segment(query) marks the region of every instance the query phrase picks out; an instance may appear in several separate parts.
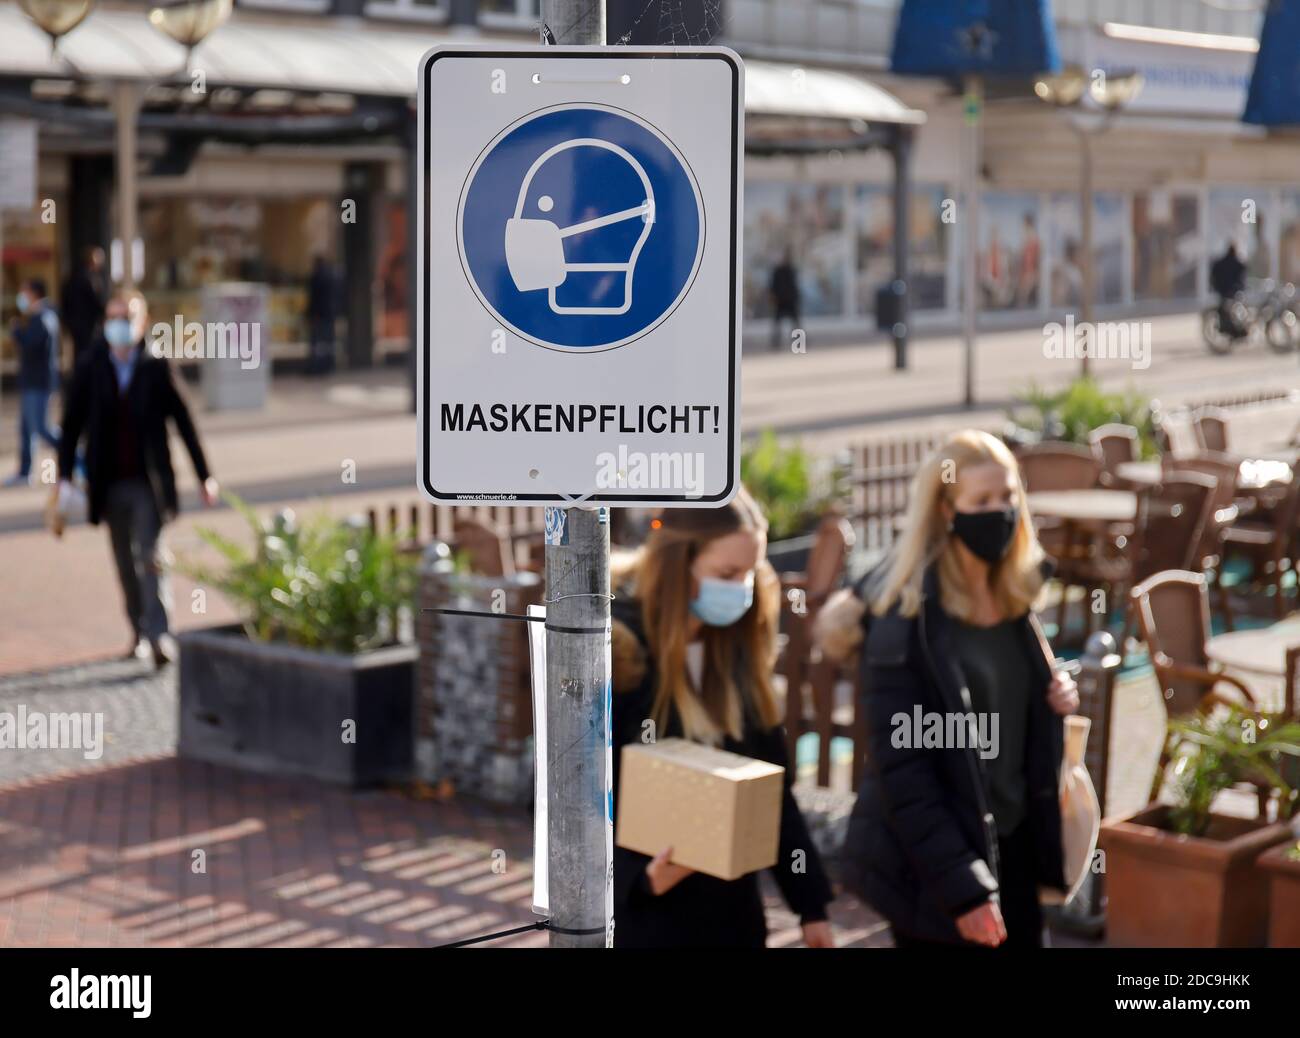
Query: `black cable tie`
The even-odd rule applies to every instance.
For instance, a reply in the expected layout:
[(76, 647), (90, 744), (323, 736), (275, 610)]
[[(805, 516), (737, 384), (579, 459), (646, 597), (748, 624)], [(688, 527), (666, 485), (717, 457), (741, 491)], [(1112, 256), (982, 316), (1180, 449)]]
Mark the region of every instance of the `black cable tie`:
[(587, 936), (600, 934), (604, 934), (606, 930), (605, 926), (590, 928), (567, 928), (558, 926), (552, 923), (548, 920), (545, 925), (547, 929), (560, 934), (574, 936)]
[(533, 923), (520, 927), (440, 945), (433, 946), (438, 949), (448, 949), (461, 947), (531, 931), (547, 929), (549, 925), (549, 920), (540, 920)]
[(533, 622), (544, 622), (546, 616), (506, 613), (500, 613), (488, 611), (469, 610), (434, 607), (423, 607), (421, 611), (447, 614), (452, 615), (459, 615)]
[(433, 946), (437, 949), (448, 949), (462, 947), (536, 930), (549, 930), (566, 936), (591, 936), (606, 933), (606, 927), (580, 928), (570, 928), (557, 926), (548, 919), (544, 919), (523, 926), (440, 945)]
[(545, 626), (546, 630), (569, 634), (595, 634), (604, 635), (609, 633), (610, 628), (604, 626), (598, 627), (574, 626), (567, 626), (547, 623)]

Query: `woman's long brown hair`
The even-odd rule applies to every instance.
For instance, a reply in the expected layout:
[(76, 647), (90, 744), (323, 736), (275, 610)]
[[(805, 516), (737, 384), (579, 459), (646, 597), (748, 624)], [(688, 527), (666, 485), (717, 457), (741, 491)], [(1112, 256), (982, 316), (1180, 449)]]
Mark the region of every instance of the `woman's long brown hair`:
[(693, 562), (710, 541), (743, 530), (765, 536), (767, 520), (743, 486), (731, 503), (720, 508), (667, 509), (656, 521), (635, 563), (636, 590), (641, 603), (643, 625), (657, 674), (651, 717), (662, 732), (672, 709), (680, 720), (686, 738), (717, 744), (724, 732), (740, 740), (747, 712), (767, 729), (781, 722), (772, 683), (780, 603), (779, 578), (765, 557), (756, 568), (753, 606), (734, 624), (724, 628), (705, 625), (700, 633), (706, 650), (700, 691), (692, 691), (686, 670), (686, 651)]

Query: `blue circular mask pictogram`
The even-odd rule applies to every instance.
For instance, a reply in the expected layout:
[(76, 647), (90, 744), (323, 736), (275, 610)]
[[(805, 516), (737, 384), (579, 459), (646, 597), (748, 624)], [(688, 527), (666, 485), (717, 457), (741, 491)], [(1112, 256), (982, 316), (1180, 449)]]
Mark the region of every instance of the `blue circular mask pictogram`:
[(579, 351), (609, 349), (637, 339), (668, 317), (691, 287), (704, 247), (704, 211), (697, 183), (685, 160), (657, 129), (621, 110), (588, 104), (558, 106), (533, 113), (506, 129), (480, 154), (462, 192), (457, 221), (458, 244), (465, 273), (479, 298), (501, 323), (529, 341), (550, 348)]

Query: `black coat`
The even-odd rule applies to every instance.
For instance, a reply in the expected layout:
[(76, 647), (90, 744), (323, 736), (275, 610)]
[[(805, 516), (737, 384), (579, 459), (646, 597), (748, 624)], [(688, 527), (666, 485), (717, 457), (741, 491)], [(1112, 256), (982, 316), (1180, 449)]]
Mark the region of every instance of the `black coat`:
[[(187, 407), (174, 382), (169, 361), (153, 357), (140, 342), (136, 347), (137, 359), (125, 399), (134, 420), (140, 471), (151, 489), (161, 521), (171, 520), (179, 509), (168, 436), (167, 420), (171, 418), (187, 449), (200, 482), (210, 474), (196, 430)], [(79, 363), (65, 398), (58, 468), (63, 479), (72, 473), (77, 445), (84, 435), (90, 523), (98, 523), (104, 512), (108, 489), (117, 477), (117, 412), (119, 394), (115, 369), (107, 345), (101, 338)]]
[[(764, 947), (767, 931), (758, 872), (729, 881), (699, 873), (692, 874), (661, 896), (651, 893), (645, 871), (649, 856), (616, 846), (613, 851), (615, 947)], [(726, 737), (721, 748), (786, 768), (777, 865), (772, 869), (786, 902), (804, 922), (824, 920), (833, 892), (792, 792), (793, 772), (787, 760), (783, 728), (763, 729), (747, 723), (740, 742)], [(611, 726), (613, 741), (613, 788), (616, 805), (622, 745), (641, 742), (642, 724), (651, 714), (656, 679), (653, 661), (646, 644), (637, 603), (633, 598), (614, 602), (613, 648), (614, 664)], [(678, 718), (671, 716), (661, 738), (682, 736)], [(804, 872), (794, 872), (795, 850), (804, 850)]]
[(60, 301), (63, 320), (79, 351), (85, 349), (86, 345), (92, 343), (96, 328), (102, 320), (105, 312), (106, 286), (102, 273), (92, 273), (83, 266), (70, 274), (64, 284)]
[[(866, 616), (867, 631), (861, 659), (868, 738), (868, 763), (850, 823), (845, 849), (846, 885), (905, 935), (939, 941), (961, 941), (954, 919), (998, 894), (997, 830), (985, 793), (981, 757), (970, 739), (966, 748), (895, 747), (891, 719), (901, 713), (910, 717), (918, 704), (923, 712), (972, 712), (971, 699), (949, 638), (951, 621), (940, 605), (936, 572), (926, 576), (924, 599), (916, 617), (904, 618), (895, 609), (883, 617)], [(1028, 789), (1026, 821), (1033, 835), (1039, 885), (1064, 889), (1058, 776), (1063, 755), (1063, 721), (1047, 704), (1046, 691), (1052, 677), (1029, 613), (1020, 621), (1024, 647), (1041, 687), (1030, 699), (1025, 764)]]
[(55, 358), (55, 345), (40, 310), (33, 310), (18, 324), (13, 333), (19, 356), (18, 387), (23, 390), (49, 392), (53, 387), (53, 366)]

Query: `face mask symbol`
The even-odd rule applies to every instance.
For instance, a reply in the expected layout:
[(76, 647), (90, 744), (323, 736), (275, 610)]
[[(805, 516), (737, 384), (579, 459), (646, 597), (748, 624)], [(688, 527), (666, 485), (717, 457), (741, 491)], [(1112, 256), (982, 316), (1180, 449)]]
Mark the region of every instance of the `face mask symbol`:
[[(507, 220), (505, 235), (505, 251), (508, 269), (519, 292), (547, 289), (549, 307), (554, 313), (568, 315), (621, 315), (631, 308), (634, 271), (638, 257), (654, 223), (655, 209), (653, 189), (643, 166), (622, 147), (597, 138), (577, 138), (551, 147), (535, 160), (523, 179), (513, 217)], [(523, 209), (533, 178), (545, 162), (559, 153), (578, 147), (596, 147), (612, 152), (624, 160), (639, 177), (645, 192), (644, 201), (638, 206), (564, 227), (550, 220), (523, 217)], [(642, 219), (643, 226), (627, 260), (618, 262), (570, 263), (566, 261), (563, 244), (565, 238), (631, 219)], [(624, 274), (623, 302), (616, 306), (560, 306), (555, 292), (571, 272), (612, 272)]]

